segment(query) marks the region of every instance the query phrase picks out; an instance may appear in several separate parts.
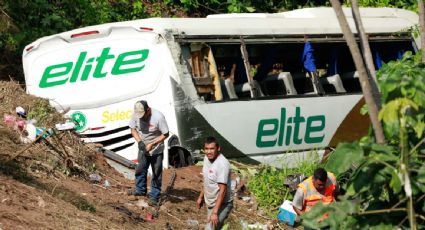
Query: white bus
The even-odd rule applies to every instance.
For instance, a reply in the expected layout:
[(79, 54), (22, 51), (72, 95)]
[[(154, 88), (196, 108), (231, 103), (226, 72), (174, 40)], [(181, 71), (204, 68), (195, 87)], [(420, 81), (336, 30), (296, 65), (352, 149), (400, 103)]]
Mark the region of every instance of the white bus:
[[(128, 127), (134, 103), (139, 100), (147, 100), (150, 106), (161, 111), (166, 117), (171, 134), (166, 143), (164, 165), (182, 166), (191, 162), (190, 158), (199, 154), (205, 137), (211, 135), (216, 136), (222, 145), (223, 153), (228, 158), (246, 162), (291, 166), (295, 160), (309, 152), (316, 151), (321, 154), (329, 147), (334, 147), (338, 142), (355, 140), (367, 133), (368, 117), (360, 115), (359, 111), (364, 103), (353, 61), (332, 8), (309, 8), (274, 14), (234, 14), (212, 15), (205, 18), (153, 18), (91, 26), (41, 38), (28, 45), (23, 52), (23, 62), (27, 93), (49, 99), (58, 110), (70, 109), (67, 115), (72, 116), (77, 124), (77, 130), (84, 140), (102, 144), (106, 148), (130, 160), (137, 160), (137, 147)], [(418, 15), (406, 10), (386, 8), (362, 8), (360, 11), (377, 69), (385, 62), (399, 58), (404, 51), (417, 52), (417, 43), (408, 29), (418, 23)], [(317, 71), (307, 71), (303, 64), (303, 52), (307, 43), (311, 45)], [(355, 28), (350, 9), (344, 10), (354, 33)]]

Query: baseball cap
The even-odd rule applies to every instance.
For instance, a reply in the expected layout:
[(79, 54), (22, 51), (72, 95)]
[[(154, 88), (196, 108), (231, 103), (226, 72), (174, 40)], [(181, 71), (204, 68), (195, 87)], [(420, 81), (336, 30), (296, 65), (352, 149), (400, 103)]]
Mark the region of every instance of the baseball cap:
[(134, 106), (134, 111), (133, 113), (134, 117), (139, 119), (143, 117), (145, 113), (148, 109), (149, 108), (148, 104), (145, 100), (141, 100), (141, 101), (136, 102)]

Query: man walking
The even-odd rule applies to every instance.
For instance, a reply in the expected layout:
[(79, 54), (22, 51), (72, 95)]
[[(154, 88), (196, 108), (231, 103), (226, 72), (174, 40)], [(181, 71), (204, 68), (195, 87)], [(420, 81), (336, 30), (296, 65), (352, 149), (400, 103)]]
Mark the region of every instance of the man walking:
[(132, 135), (137, 142), (139, 150), (138, 155), (138, 165), (135, 171), (135, 189), (130, 191), (129, 190), (129, 195), (142, 196), (146, 196), (147, 190), (147, 175), (149, 166), (152, 166), (151, 190), (149, 195), (150, 199), (149, 203), (152, 207), (158, 205), (161, 190), (162, 176), (162, 172), (163, 166), (162, 166), (164, 146), (164, 140), (169, 136), (169, 130), (164, 115), (157, 110), (150, 108), (147, 102), (143, 100), (135, 102), (133, 116), (129, 123)]
[(205, 154), (202, 171), (203, 175), (203, 187), (197, 201), (197, 207), (200, 209), (205, 201), (207, 209), (208, 222), (204, 229), (221, 229), (225, 220), (228, 216), (233, 206), (233, 198), (231, 188), (230, 168), (230, 164), (226, 158), (218, 152), (221, 150), (218, 142), (214, 137), (208, 137), (204, 143), (204, 150)]

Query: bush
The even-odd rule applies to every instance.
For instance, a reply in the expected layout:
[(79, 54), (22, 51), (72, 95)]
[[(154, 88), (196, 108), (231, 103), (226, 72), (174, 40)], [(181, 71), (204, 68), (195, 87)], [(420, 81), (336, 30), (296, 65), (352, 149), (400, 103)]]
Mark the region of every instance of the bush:
[(297, 167), (293, 168), (285, 167), (281, 169), (268, 165), (261, 165), (259, 169), (256, 173), (250, 175), (248, 179), (248, 189), (255, 195), (257, 203), (260, 207), (267, 211), (269, 215), (275, 216), (276, 213), (272, 212), (277, 210), (284, 200), (292, 200), (294, 194), (290, 192), (290, 188), (284, 185), (285, 178), (289, 175), (298, 173), (302, 173), (307, 177), (311, 175), (318, 166), (318, 161), (319, 159), (316, 153), (311, 153), (309, 157), (299, 163)]
[[(375, 144), (373, 136), (369, 136), (356, 143), (338, 145), (328, 160), (327, 167), (338, 175), (342, 175), (352, 169), (353, 163), (356, 167), (352, 172), (343, 188), (346, 192), (339, 202), (335, 202), (327, 206), (317, 205), (309, 212), (302, 216), (303, 224), (310, 227), (329, 227), (333, 229), (425, 229), (425, 208), (423, 200), (425, 196), (425, 140), (424, 136), (425, 124), (425, 65), (421, 63), (421, 54), (413, 55), (408, 51), (401, 60), (390, 62), (379, 70), (377, 74), (380, 85), (383, 106), (378, 116), (382, 122), (387, 143), (382, 145)], [(328, 213), (329, 217), (321, 222), (323, 213)]]

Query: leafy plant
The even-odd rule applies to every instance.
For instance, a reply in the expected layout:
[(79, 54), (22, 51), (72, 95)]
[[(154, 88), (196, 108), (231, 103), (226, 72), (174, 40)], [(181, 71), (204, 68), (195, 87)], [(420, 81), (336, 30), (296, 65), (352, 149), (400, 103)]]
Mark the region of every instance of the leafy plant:
[(286, 167), (279, 169), (269, 165), (261, 165), (260, 169), (255, 173), (250, 174), (248, 181), (248, 189), (255, 195), (257, 203), (265, 210), (267, 210), (269, 215), (274, 215), (271, 210), (277, 210), (284, 200), (292, 200), (293, 195), (290, 191), (290, 188), (284, 185), (285, 178), (289, 175), (299, 173), (303, 173), (307, 177), (311, 175), (318, 166), (318, 158), (316, 153), (311, 153), (311, 156), (300, 162), (296, 168), (290, 168)]
[[(384, 145), (375, 144), (372, 136), (363, 139), (363, 141), (349, 144), (340, 144), (330, 157), (326, 165), (328, 169), (340, 177), (350, 171), (347, 182), (342, 186), (346, 193), (341, 197), (341, 201), (333, 203), (327, 206), (317, 205), (309, 212), (302, 216), (303, 224), (310, 227), (322, 227), (329, 226), (333, 229), (367, 229), (371, 228), (390, 229), (397, 227), (417, 229), (425, 227), (425, 207), (424, 203), (425, 193), (425, 168), (424, 164), (425, 150), (424, 126), (425, 102), (425, 67), (421, 62), (421, 56), (407, 52), (401, 60), (388, 63), (377, 73), (381, 89), (383, 106), (379, 116), (383, 124), (388, 143)], [(329, 217), (319, 222), (324, 213), (328, 213)]]
[(31, 108), (28, 114), (28, 118), (30, 119), (34, 119), (38, 122), (36, 123), (42, 123), (48, 116), (54, 112), (53, 106), (52, 108), (47, 100), (43, 99), (37, 99), (37, 101), (35, 103), (33, 108)]

